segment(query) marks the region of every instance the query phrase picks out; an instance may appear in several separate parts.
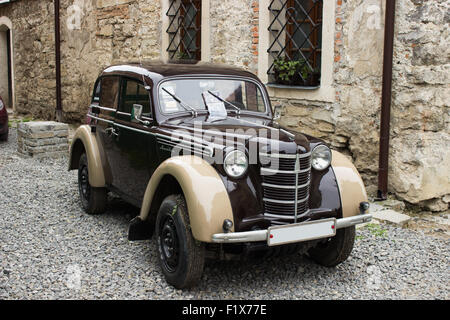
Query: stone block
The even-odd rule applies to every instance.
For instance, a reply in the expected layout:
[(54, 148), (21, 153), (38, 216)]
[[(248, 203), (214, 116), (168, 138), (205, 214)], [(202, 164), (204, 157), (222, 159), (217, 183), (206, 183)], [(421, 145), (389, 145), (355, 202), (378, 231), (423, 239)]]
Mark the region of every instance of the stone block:
[(410, 216), (397, 212), (393, 210), (388, 209), (386, 210), (376, 211), (372, 213), (373, 218), (382, 221), (398, 225), (403, 225), (407, 223), (411, 218)]
[(47, 157), (51, 157), (53, 158), (67, 155), (69, 149), (68, 138), (68, 126), (67, 124), (50, 121), (37, 121), (35, 122), (23, 122), (18, 124), (18, 138), (17, 136), (18, 153), (25, 156), (41, 158)]

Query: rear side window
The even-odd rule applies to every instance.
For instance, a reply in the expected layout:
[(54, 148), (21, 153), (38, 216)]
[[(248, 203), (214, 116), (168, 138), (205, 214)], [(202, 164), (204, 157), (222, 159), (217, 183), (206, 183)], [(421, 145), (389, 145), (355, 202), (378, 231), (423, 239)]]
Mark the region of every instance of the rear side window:
[(122, 79), (122, 93), (121, 104), (119, 110), (123, 112), (130, 113), (134, 104), (138, 104), (143, 106), (143, 116), (151, 117), (151, 110), (150, 105), (149, 94), (142, 83), (129, 79)]
[(117, 108), (118, 99), (119, 79), (118, 77), (104, 77), (101, 79), (100, 102), (100, 106), (115, 109)]

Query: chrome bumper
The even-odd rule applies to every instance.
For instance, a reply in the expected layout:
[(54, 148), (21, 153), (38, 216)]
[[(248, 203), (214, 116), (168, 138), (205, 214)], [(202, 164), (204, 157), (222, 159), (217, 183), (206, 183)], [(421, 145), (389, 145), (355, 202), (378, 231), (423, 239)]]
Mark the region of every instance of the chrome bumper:
[[(255, 231), (239, 232), (224, 233), (214, 234), (212, 237), (212, 243), (237, 243), (248, 242), (267, 241), (269, 232), (268, 230), (259, 230)], [(338, 229), (344, 228), (368, 222), (370, 222), (372, 218), (372, 214), (362, 214), (360, 215), (338, 219), (336, 219), (335, 228)]]

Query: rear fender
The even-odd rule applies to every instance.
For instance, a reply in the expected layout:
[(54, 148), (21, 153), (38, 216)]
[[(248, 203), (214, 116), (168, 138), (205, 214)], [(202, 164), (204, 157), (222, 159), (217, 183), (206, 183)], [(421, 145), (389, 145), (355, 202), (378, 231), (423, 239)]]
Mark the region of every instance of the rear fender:
[(95, 134), (91, 132), (90, 126), (86, 125), (82, 125), (75, 132), (70, 149), (69, 166), (69, 170), (73, 170), (78, 169), (79, 159), (82, 153), (86, 152), (88, 161), (89, 179), (89, 184), (93, 187), (105, 187), (105, 177), (98, 144)]

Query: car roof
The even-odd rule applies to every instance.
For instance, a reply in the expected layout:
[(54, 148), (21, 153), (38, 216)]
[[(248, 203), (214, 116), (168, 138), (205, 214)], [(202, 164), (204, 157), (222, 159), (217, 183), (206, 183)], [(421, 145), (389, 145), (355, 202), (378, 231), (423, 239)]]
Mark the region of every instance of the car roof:
[(125, 75), (137, 78), (139, 77), (146, 76), (150, 78), (153, 82), (157, 82), (167, 77), (185, 76), (194, 75), (208, 75), (231, 76), (239, 76), (252, 78), (258, 80), (258, 78), (252, 73), (241, 68), (223, 64), (200, 62), (195, 61), (191, 63), (181, 62), (165, 62), (158, 60), (150, 60), (152, 61), (130, 62), (117, 64), (107, 67), (102, 71), (101, 76), (108, 75)]

